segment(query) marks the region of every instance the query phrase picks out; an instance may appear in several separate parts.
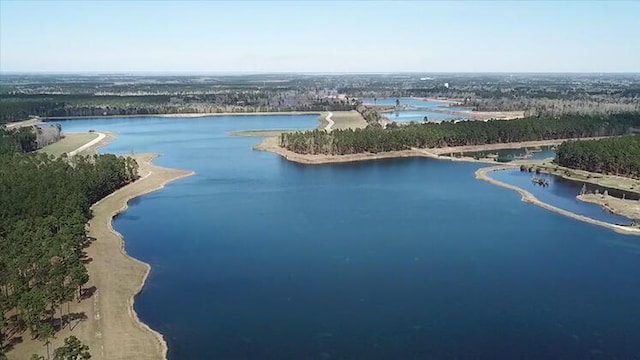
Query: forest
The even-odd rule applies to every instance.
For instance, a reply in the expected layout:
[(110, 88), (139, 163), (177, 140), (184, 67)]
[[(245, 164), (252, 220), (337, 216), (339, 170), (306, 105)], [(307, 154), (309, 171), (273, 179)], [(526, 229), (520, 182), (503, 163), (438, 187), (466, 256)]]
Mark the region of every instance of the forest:
[(239, 91), (231, 94), (205, 94), (178, 96), (158, 95), (115, 96), (111, 95), (53, 95), (49, 94), (27, 95), (0, 95), (0, 124), (16, 121), (26, 120), (35, 116), (42, 117), (105, 116), (170, 114), (189, 113), (258, 112), (350, 110), (354, 108), (350, 101), (330, 98), (320, 98), (312, 96), (304, 96), (300, 94), (288, 95), (284, 93), (278, 92), (256, 94), (252, 92)]
[(65, 304), (85, 296), (83, 287), (89, 280), (85, 265), (88, 261), (83, 249), (93, 240), (86, 236), (85, 225), (91, 216), (90, 205), (137, 178), (137, 163), (131, 158), (112, 155), (76, 156), (68, 159), (65, 154), (57, 159), (43, 154), (29, 153), (29, 139), (22, 130), (5, 130), (0, 127), (0, 250), (0, 359), (4, 358), (4, 352), (9, 349), (13, 340), (28, 330), (32, 337), (47, 342), (57, 330), (68, 325), (71, 320), (82, 314), (70, 314)]
[(556, 151), (556, 161), (559, 165), (575, 169), (606, 174), (618, 175), (640, 179), (640, 136), (636, 135), (625, 136), (594, 140), (569, 141), (565, 142), (558, 147)]
[(620, 113), (618, 114), (594, 116), (564, 115), (558, 118), (546, 117), (531, 117), (512, 120), (469, 121), (411, 124), (403, 126), (393, 125), (384, 129), (370, 126), (364, 129), (335, 130), (329, 133), (321, 130), (289, 133), (281, 133), (280, 145), (289, 150), (303, 154), (322, 154), (339, 155), (370, 152), (371, 153), (409, 149), (413, 147), (420, 148), (435, 148), (439, 147), (473, 145), (556, 139), (608, 136), (628, 134), (634, 127), (640, 127), (640, 113)]

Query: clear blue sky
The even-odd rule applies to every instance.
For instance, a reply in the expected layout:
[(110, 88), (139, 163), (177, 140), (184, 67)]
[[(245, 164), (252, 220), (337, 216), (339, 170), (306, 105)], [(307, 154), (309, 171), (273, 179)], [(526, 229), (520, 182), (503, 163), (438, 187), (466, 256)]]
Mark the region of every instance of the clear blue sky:
[(24, 1), (0, 0), (0, 72), (40, 72), (132, 71), (157, 72), (389, 72), (404, 71), (429, 72), (640, 72), (640, 2), (636, 1), (572, 1), (497, 2), (359, 1), (291, 2), (145, 1), (136, 2), (122, 1)]

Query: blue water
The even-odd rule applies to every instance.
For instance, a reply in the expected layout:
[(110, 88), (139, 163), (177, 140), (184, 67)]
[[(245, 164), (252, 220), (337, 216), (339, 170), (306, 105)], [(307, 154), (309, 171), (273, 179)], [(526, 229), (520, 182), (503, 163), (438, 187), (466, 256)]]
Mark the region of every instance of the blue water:
[(466, 118), (461, 115), (455, 115), (430, 111), (422, 110), (399, 110), (397, 111), (383, 113), (389, 120), (397, 122), (409, 122), (413, 121), (418, 122), (423, 122), (426, 115), (428, 122), (440, 122), (444, 120), (459, 119)]
[[(515, 185), (530, 192), (541, 201), (569, 211), (595, 219), (615, 224), (628, 224), (632, 221), (624, 217), (613, 214), (607, 211), (599, 205), (580, 201), (576, 197), (581, 191), (584, 183), (571, 181), (552, 175), (523, 172), (518, 169), (510, 169), (508, 170), (491, 172), (490, 176), (495, 179), (510, 184)], [(531, 181), (532, 177), (541, 177), (549, 180), (550, 185), (547, 187), (536, 185)]]
[(448, 108), (449, 102), (445, 101), (425, 100), (417, 98), (407, 97), (399, 98), (379, 98), (381, 99), (368, 98), (362, 99), (365, 104), (373, 105), (396, 106), (396, 99), (400, 101), (400, 105), (405, 105), (417, 108), (412, 110), (401, 110), (382, 114), (392, 121), (399, 122), (412, 122), (410, 121), (420, 122), (424, 121), (424, 117), (427, 116), (429, 122), (439, 122), (445, 120), (467, 118), (462, 115), (455, 115), (431, 111), (432, 110), (466, 110), (467, 108), (458, 107)]
[(115, 220), (114, 227), (126, 237), (126, 251), (153, 266), (143, 292), (136, 298), (135, 307), (142, 320), (166, 336), (170, 359), (635, 359), (640, 353), (640, 248), (638, 239), (568, 218), (522, 202), (518, 193), (474, 179), (474, 171), (481, 165), (416, 158), (325, 166), (304, 166), (289, 162), (273, 154), (250, 149), (259, 139), (226, 136), (227, 131), (263, 128), (311, 128), (317, 125), (316, 117), (255, 117), (180, 119), (126, 119), (62, 121), (65, 130), (117, 130), (119, 139), (105, 150), (121, 152), (162, 151), (158, 164), (195, 170), (197, 175), (174, 182), (164, 189), (133, 201), (129, 209)]

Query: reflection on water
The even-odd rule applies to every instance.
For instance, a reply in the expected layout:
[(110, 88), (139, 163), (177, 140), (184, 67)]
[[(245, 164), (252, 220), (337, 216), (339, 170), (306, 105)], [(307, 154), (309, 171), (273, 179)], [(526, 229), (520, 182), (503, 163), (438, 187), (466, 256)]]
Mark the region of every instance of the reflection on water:
[(514, 149), (507, 149), (493, 150), (470, 152), (465, 152), (461, 154), (464, 156), (471, 157), (477, 159), (490, 158), (494, 158), (499, 162), (508, 162), (519, 159), (542, 160), (544, 159), (555, 158), (555, 148), (550, 146), (545, 146), (543, 147), (533, 147)]
[(382, 114), (392, 121), (399, 122), (440, 122), (444, 120), (461, 119), (468, 118), (464, 115), (449, 114), (444, 112), (433, 111), (433, 110), (446, 111), (459, 111), (468, 110), (468, 108), (456, 107), (450, 107), (451, 102), (447, 101), (419, 99), (420, 98), (402, 97), (400, 98), (379, 98), (381, 99), (367, 98), (363, 99), (363, 104), (395, 107), (398, 99), (400, 108), (401, 109)]
[[(165, 336), (171, 359), (591, 359), (598, 353), (602, 359), (634, 359), (640, 352), (640, 276), (640, 261), (622, 235), (520, 202), (517, 194), (474, 178), (474, 171), (485, 165), (414, 158), (322, 166), (297, 165), (271, 153), (251, 150), (260, 139), (228, 136), (228, 131), (264, 129), (311, 128), (317, 126), (317, 116), (234, 117), (120, 119), (116, 118), (62, 122), (65, 131), (116, 130), (119, 136), (106, 150), (120, 152), (160, 152), (159, 165), (195, 170), (196, 175), (180, 180), (134, 203), (113, 225), (124, 236), (127, 253), (150, 264), (152, 271), (134, 306), (142, 321)], [(530, 185), (530, 178), (515, 174), (525, 188)], [(532, 189), (552, 193), (556, 187)]]
[[(518, 169), (509, 169), (500, 171), (493, 171), (488, 175), (497, 180), (513, 185), (517, 186), (530, 192), (541, 201), (565, 210), (594, 219), (614, 224), (630, 224), (633, 220), (611, 213), (600, 205), (581, 201), (576, 198), (580, 193), (584, 185), (588, 191), (591, 192), (596, 190), (603, 191), (603, 188), (595, 185), (565, 179), (554, 175), (523, 172)], [(539, 186), (532, 181), (533, 178), (540, 178), (548, 181), (549, 186)], [(629, 194), (630, 198), (634, 198), (632, 194)]]

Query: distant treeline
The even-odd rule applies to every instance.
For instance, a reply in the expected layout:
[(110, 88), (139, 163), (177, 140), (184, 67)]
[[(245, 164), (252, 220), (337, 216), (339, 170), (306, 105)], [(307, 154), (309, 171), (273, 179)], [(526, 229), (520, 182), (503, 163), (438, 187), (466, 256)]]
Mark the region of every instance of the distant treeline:
[(565, 142), (558, 147), (556, 151), (556, 161), (559, 165), (575, 169), (607, 174), (611, 174), (625, 176), (640, 179), (640, 136), (636, 135), (626, 136), (596, 140), (574, 141), (569, 141)]
[(555, 117), (567, 114), (590, 115), (605, 115), (615, 113), (640, 111), (640, 98), (628, 98), (600, 100), (595, 100), (528, 98), (509, 98), (505, 97), (485, 98), (468, 97), (461, 101), (461, 105), (473, 108), (480, 111), (519, 111), (524, 110), (526, 116), (540, 116)]
[(180, 97), (165, 95), (117, 96), (71, 95), (27, 95), (21, 94), (0, 96), (0, 124), (9, 122), (25, 120), (33, 116), (48, 117), (94, 116), (117, 115), (142, 115), (188, 113), (254, 112), (351, 110), (355, 107), (349, 100), (328, 98), (299, 99), (295, 102), (288, 102), (283, 98), (276, 97), (270, 101), (240, 93), (236, 94), (189, 96)]
[(532, 117), (513, 120), (468, 121), (435, 123), (411, 124), (405, 126), (391, 125), (385, 129), (374, 127), (354, 130), (350, 129), (327, 132), (320, 130), (290, 133), (283, 133), (280, 138), (280, 145), (289, 150), (303, 154), (323, 154), (340, 155), (370, 152), (371, 153), (409, 149), (413, 147), (422, 148), (430, 148), (542, 140), (620, 135), (629, 133), (631, 128), (640, 126), (640, 113), (622, 113), (605, 116), (589, 116), (565, 115), (558, 118), (544, 118)]
[(133, 159), (112, 155), (78, 156), (71, 158), (61, 157), (55, 159), (44, 154), (24, 154), (30, 151), (34, 140), (32, 132), (23, 130), (5, 130), (0, 127), (0, 358), (4, 357), (5, 347), (14, 337), (21, 336), (24, 329), (30, 330), (31, 336), (46, 342), (56, 330), (64, 326), (74, 317), (82, 314), (68, 314), (63, 304), (82, 296), (82, 287), (89, 280), (85, 264), (87, 260), (83, 250), (91, 240), (86, 237), (85, 224), (91, 216), (90, 206), (103, 197), (137, 178), (137, 164)]

